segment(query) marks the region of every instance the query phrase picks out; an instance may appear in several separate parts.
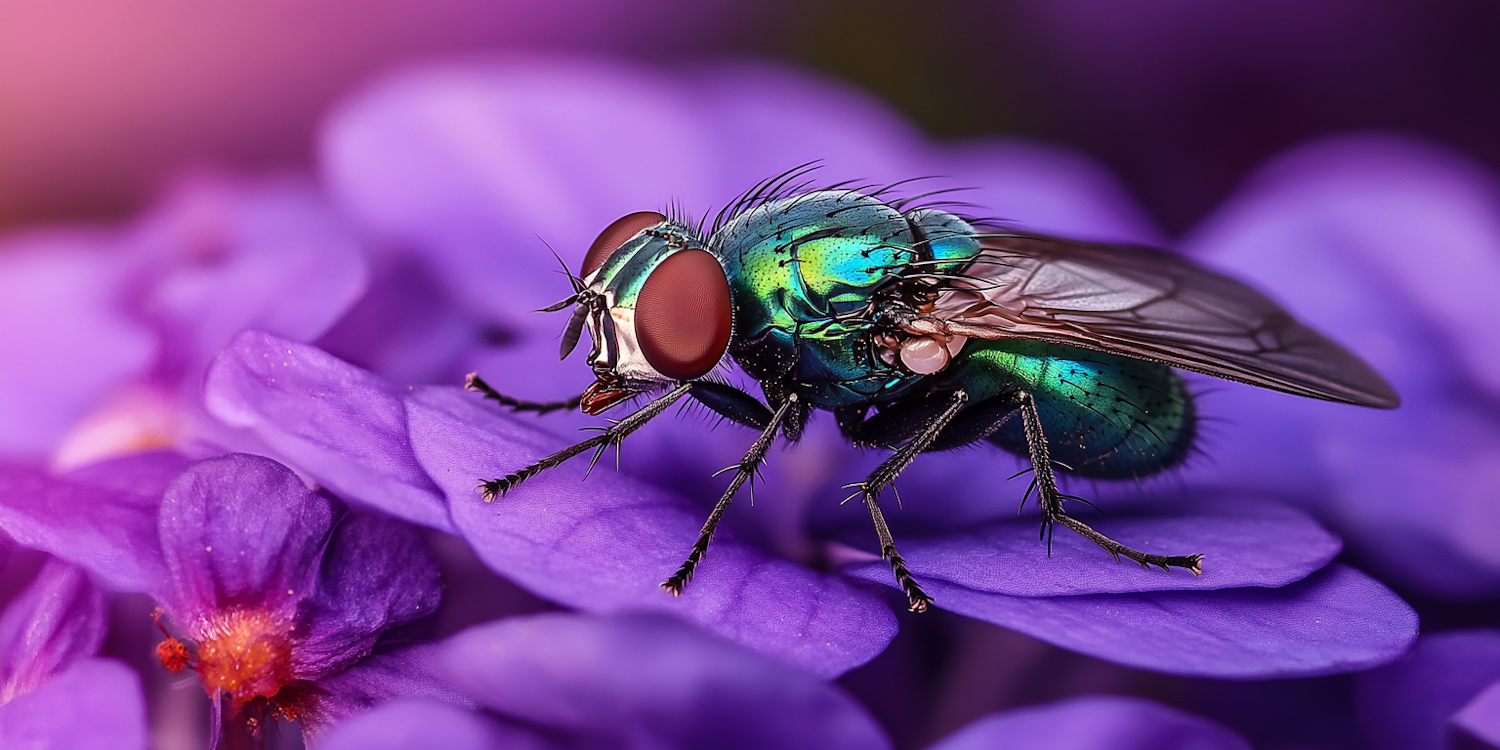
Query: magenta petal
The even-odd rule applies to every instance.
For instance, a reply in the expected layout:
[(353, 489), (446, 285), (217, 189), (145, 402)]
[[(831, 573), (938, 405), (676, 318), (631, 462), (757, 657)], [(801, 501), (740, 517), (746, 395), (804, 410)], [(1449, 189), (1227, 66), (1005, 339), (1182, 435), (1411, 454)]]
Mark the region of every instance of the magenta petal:
[(436, 611), (442, 593), (438, 569), (416, 527), (387, 516), (350, 511), (339, 523), (326, 547), (316, 595), (311, 599), (308, 624), (297, 651), (298, 676), (306, 678), (322, 676), (369, 652), (380, 635), (388, 629)]
[(353, 502), (364, 503), (414, 523), (452, 532), (443, 498), (418, 467), (407, 436), (404, 410), (395, 386), (308, 345), (291, 342), (260, 332), (246, 331), (235, 338), (211, 367), (205, 397), (209, 412), (230, 425), (249, 429), (275, 449), (278, 457)]
[(546, 750), (565, 746), (550, 741), (538, 734), (509, 724), (480, 712), (467, 710), (441, 701), (425, 698), (407, 698), (393, 701), (336, 725), (320, 737), (317, 746), (318, 750)]
[(834, 685), (773, 660), (705, 634), (673, 618), (650, 615), (604, 617), (563, 614), (546, 614), (505, 620), (459, 633), (443, 646), (442, 659), (450, 679), (486, 707), (523, 720), (589, 738), (604, 746), (703, 748), (816, 748), (820, 750), (888, 748), (890, 743), (863, 707)]
[(32, 468), (0, 464), (0, 528), (24, 545), (40, 549), (92, 571), (105, 586), (120, 591), (144, 592), (160, 584), (165, 577), (156, 528), (159, 496), (141, 495), (131, 491), (114, 490), (50, 476)]
[[(1003, 626), (1066, 648), (1133, 667), (1174, 674), (1237, 679), (1265, 679), (1314, 676), (1366, 669), (1391, 661), (1405, 652), (1417, 635), (1417, 614), (1390, 590), (1357, 570), (1336, 564), (1298, 582), (1279, 589), (1246, 588), (1211, 591), (1177, 591), (1039, 598), (1014, 597), (975, 591), (936, 580), (925, 582), (938, 607)], [(886, 584), (890, 573), (877, 578)]]
[(143, 750), (147, 747), (145, 703), (139, 677), (123, 664), (111, 659), (86, 659), (33, 691), (0, 706), (0, 747), (42, 750)]
[(1360, 675), (1357, 684), (1357, 712), (1368, 745), (1377, 750), (1442, 750), (1448, 747), (1445, 736), (1450, 718), (1490, 684), (1500, 679), (1500, 630), (1486, 629), (1438, 633), (1421, 638), (1409, 656), (1385, 667)]
[(0, 704), (31, 691), (81, 658), (95, 655), (103, 641), (106, 625), (105, 603), (102, 593), (92, 584), (84, 570), (55, 559), (49, 559), (30, 586), (0, 614)]
[(164, 591), (154, 593), (178, 625), (190, 629), (226, 610), (250, 605), (291, 614), (291, 608), (317, 585), (314, 577), (333, 519), (333, 503), (309, 490), (291, 470), (266, 458), (240, 453), (196, 463), (174, 481), (161, 501), (160, 534), (169, 578)]
[(564, 446), (560, 440), (493, 410), (472, 395), (453, 388), (418, 388), (408, 400), (413, 443), (422, 464), (447, 493), (454, 520), (486, 565), (545, 598), (592, 612), (650, 609), (669, 611), (746, 646), (825, 676), (835, 676), (876, 656), (896, 632), (894, 616), (879, 598), (836, 577), (807, 570), (720, 535), (681, 599), (668, 596), (658, 585), (680, 565), (697, 536), (702, 514), (679, 497), (619, 475), (602, 465), (584, 482), (587, 458), (578, 459), (531, 479), (493, 504), (483, 502), (477, 490), (479, 480), (500, 475)]
[[(940, 579), (976, 591), (1027, 597), (1179, 590), (1204, 590), (1246, 587), (1279, 587), (1304, 578), (1327, 564), (1340, 551), (1340, 542), (1302, 511), (1266, 502), (1243, 501), (1233, 504), (1218, 502), (1210, 512), (1152, 515), (1107, 515), (1088, 518), (1088, 522), (1128, 547), (1164, 554), (1206, 553), (1201, 577), (1179, 570), (1145, 569), (1127, 560), (1120, 564), (1087, 539), (1064, 529), (1056, 530), (1049, 557), (1047, 543), (1038, 539), (1036, 520), (1028, 519), (994, 524), (964, 533), (901, 541), (901, 549), (911, 571), (921, 579)], [(854, 574), (877, 581), (890, 567), (882, 561), (862, 565)]]
[(1449, 729), (1450, 735), (1461, 735), (1463, 740), (1450, 739), (1449, 743), (1450, 747), (1480, 747), (1495, 748), (1500, 747), (1500, 682), (1491, 685), (1468, 703), (1452, 718)]
[(1112, 696), (1083, 696), (1054, 703), (995, 714), (976, 721), (930, 746), (928, 750), (1250, 750), (1250, 744), (1238, 734), (1205, 718), (1141, 698)]

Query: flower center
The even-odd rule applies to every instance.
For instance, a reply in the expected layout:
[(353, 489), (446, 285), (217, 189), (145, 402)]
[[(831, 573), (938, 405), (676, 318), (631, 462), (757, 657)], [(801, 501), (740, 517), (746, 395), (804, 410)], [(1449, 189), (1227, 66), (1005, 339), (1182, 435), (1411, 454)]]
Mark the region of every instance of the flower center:
[(264, 611), (237, 610), (227, 612), (214, 620), (199, 643), (196, 668), (207, 691), (211, 694), (221, 690), (232, 697), (235, 705), (241, 705), (258, 697), (272, 698), (291, 680), (291, 624)]

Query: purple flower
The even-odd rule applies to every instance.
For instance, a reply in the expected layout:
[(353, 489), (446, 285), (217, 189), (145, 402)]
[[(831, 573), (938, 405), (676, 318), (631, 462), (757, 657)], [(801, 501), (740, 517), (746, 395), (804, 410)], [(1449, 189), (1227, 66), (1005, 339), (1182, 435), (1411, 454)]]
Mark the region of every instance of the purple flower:
[(47, 555), (19, 547), (0, 535), (0, 646), (0, 745), (7, 747), (56, 748), (145, 748), (145, 709), (140, 682), (132, 672), (114, 660), (93, 658), (103, 641), (106, 626), (104, 597), (82, 569)]
[(314, 339), (328, 329), (364, 291), (368, 270), (352, 234), (308, 185), (290, 178), (243, 181), (203, 174), (182, 180), (157, 208), (127, 228), (108, 230), (58, 227), (0, 239), (0, 345), (8, 354), (0, 363), (0, 420), (8, 426), (0, 438), (0, 455), (66, 469), (120, 453), (227, 439), (198, 406), (204, 367), (229, 338), (243, 327), (256, 327), (297, 339)]
[[(358, 97), (332, 117), (324, 137), (324, 173), (342, 205), (375, 235), (400, 245), (447, 290), (462, 314), (506, 333), (460, 360), (515, 395), (544, 399), (577, 393), (590, 377), (585, 367), (555, 362), (556, 320), (527, 313), (567, 293), (535, 235), (574, 255), (613, 217), (674, 198), (698, 212), (801, 160), (827, 158), (823, 177), (886, 180), (948, 172), (1014, 223), (1082, 236), (1148, 241), (1158, 234), (1103, 171), (1058, 149), (1008, 143), (939, 147), (926, 143), (896, 117), (847, 90), (773, 69), (734, 66), (676, 79), (618, 65), (542, 59), (410, 70)], [(1217, 489), (1183, 507), (1158, 506), (1103, 522), (1126, 543), (1206, 551), (1211, 561), (1204, 579), (1123, 568), (1076, 539), (1066, 539), (1050, 559), (1029, 524), (1001, 522), (1009, 506), (995, 488), (1013, 462), (973, 452), (923, 458), (900, 481), (905, 508), (890, 513), (911, 565), (962, 612), (1107, 659), (1182, 674), (1263, 677), (1317, 674), (1370, 667), (1400, 654), (1415, 636), (1416, 617), (1399, 598), (1357, 570), (1326, 566), (1341, 545), (1306, 514)], [(530, 420), (493, 415), (450, 388), (404, 392), (310, 350), (246, 336), (222, 359), (208, 385), (211, 409), (226, 422), (251, 429), (286, 461), (333, 488), (420, 523), (460, 531), (491, 567), (544, 597), (593, 611), (669, 606), (648, 588), (675, 567), (699, 521), (669, 494), (653, 497), (676, 508), (668, 520), (634, 504), (570, 491), (582, 467), (555, 470), (490, 507), (476, 499), (473, 484), (562, 445), (519, 427)], [(726, 522), (741, 538), (806, 564), (855, 563), (850, 572), (889, 584), (889, 574), (848, 546), (873, 542), (862, 508), (833, 504), (837, 485), (863, 476), (879, 458), (844, 446), (826, 419), (814, 425), (798, 450), (774, 453), (755, 508), (741, 500)], [(750, 435), (657, 422), (626, 442), (624, 471), (707, 502), (722, 488), (711, 473), (738, 460)], [(776, 590), (734, 571), (721, 591), (710, 577), (734, 569), (742, 549), (726, 538), (703, 568), (689, 618), (772, 653), (788, 651), (760, 610), (730, 626), (721, 597)], [(886, 634), (870, 646), (837, 648), (848, 657), (793, 660), (835, 674), (879, 651)], [(1164, 637), (1201, 638), (1192, 648), (1157, 648), (1135, 636), (1148, 623)], [(547, 417), (543, 428), (588, 424), (578, 419)], [(615, 479), (595, 476), (585, 488), (597, 493)], [(768, 600), (795, 602), (795, 595), (766, 593)], [(620, 594), (626, 574), (635, 595)], [(844, 643), (868, 636), (843, 632)]]
[[(422, 652), (404, 648), (371, 657), (385, 631), (433, 612), (440, 596), (436, 567), (414, 528), (385, 516), (354, 511), (306, 487), (290, 470), (263, 457), (235, 454), (189, 464), (150, 454), (95, 465), (62, 479), (21, 468), (8, 466), (1, 476), (8, 488), (0, 524), (9, 534), (85, 567), (121, 591), (146, 591), (156, 600), (161, 625), (171, 634), (156, 649), (162, 664), (172, 671), (191, 669), (229, 717), (252, 729), (269, 718), (295, 719), (313, 731), (333, 720), (395, 695), (442, 694), (421, 677)], [(405, 681), (393, 681), (374, 692), (359, 680), (361, 670), (384, 671), (392, 659), (404, 664)], [(79, 516), (58, 512), (59, 504), (92, 507), (98, 514)], [(115, 481), (131, 485), (129, 490), (109, 487)], [(154, 527), (154, 541), (142, 531)]]
[(1358, 677), (1357, 709), (1367, 745), (1378, 750), (1440, 750), (1447, 747), (1494, 747), (1500, 739), (1500, 708), (1495, 697), (1500, 691), (1500, 630), (1486, 629), (1438, 633), (1421, 638), (1411, 653), (1397, 662)]
[(932, 746), (928, 750), (1114, 750), (1249, 750), (1249, 743), (1234, 732), (1203, 718), (1144, 699), (1112, 696), (1084, 696), (1047, 705), (1016, 710), (983, 718), (955, 732)]

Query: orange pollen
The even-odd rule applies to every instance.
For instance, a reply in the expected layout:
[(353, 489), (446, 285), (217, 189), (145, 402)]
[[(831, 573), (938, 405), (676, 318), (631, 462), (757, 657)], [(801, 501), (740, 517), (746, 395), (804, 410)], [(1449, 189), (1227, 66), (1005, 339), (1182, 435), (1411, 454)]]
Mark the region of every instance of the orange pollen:
[(190, 655), (185, 644), (173, 637), (169, 637), (157, 645), (156, 653), (165, 668), (174, 673), (179, 673), (189, 665)]
[(211, 622), (199, 644), (197, 670), (206, 689), (211, 695), (218, 689), (231, 696), (236, 706), (258, 697), (272, 698), (293, 679), (291, 672), (291, 624), (263, 611), (238, 610), (225, 613)]

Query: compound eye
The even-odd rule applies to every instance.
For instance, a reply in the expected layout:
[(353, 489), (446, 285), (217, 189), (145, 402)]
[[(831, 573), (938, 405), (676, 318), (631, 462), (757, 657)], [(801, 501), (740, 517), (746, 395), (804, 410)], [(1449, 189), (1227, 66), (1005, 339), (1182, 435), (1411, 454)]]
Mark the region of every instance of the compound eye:
[(593, 242), (584, 259), (581, 276), (587, 277), (604, 264), (615, 251), (642, 230), (663, 223), (668, 219), (658, 212), (644, 211), (627, 215), (611, 223)]
[(715, 257), (702, 249), (686, 249), (668, 256), (647, 277), (636, 299), (634, 322), (637, 341), (647, 361), (660, 373), (675, 380), (690, 380), (706, 374), (719, 362), (727, 349), (732, 331), (731, 303), (729, 286), (721, 265)]

